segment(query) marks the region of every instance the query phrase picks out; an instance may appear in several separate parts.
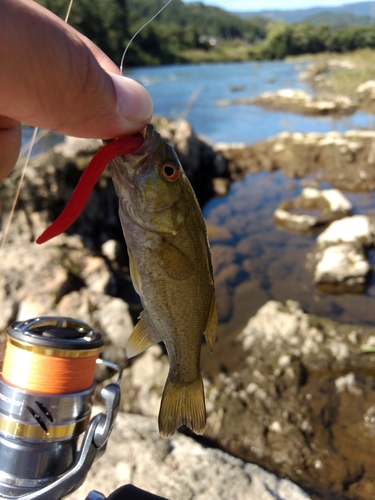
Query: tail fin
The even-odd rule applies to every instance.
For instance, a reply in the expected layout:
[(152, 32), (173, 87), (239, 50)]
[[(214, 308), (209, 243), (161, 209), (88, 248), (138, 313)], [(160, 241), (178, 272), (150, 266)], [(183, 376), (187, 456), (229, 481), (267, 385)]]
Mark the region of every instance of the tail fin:
[(203, 381), (199, 373), (199, 377), (194, 381), (186, 385), (176, 384), (167, 379), (162, 397), (159, 415), (159, 431), (161, 436), (165, 438), (172, 436), (177, 429), (183, 425), (187, 426), (197, 434), (203, 434), (205, 429), (206, 421), (206, 413), (204, 396)]

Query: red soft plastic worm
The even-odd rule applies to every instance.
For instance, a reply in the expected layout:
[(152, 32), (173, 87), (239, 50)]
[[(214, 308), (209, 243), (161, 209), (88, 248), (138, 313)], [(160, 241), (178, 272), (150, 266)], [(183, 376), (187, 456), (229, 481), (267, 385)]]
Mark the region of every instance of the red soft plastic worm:
[(44, 243), (65, 231), (75, 221), (82, 211), (97, 181), (107, 165), (111, 161), (118, 156), (132, 153), (142, 145), (144, 141), (143, 137), (139, 134), (134, 136), (123, 136), (107, 144), (96, 153), (83, 173), (68, 203), (62, 212), (52, 224), (37, 238), (36, 243), (40, 244)]

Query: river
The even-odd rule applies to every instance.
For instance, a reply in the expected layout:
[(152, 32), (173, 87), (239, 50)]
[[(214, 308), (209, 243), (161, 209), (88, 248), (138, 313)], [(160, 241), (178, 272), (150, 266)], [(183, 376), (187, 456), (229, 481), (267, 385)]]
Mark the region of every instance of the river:
[(138, 68), (125, 73), (144, 85), (150, 93), (155, 103), (154, 113), (173, 118), (184, 116), (188, 118), (196, 132), (206, 135), (213, 142), (239, 142), (252, 143), (263, 140), (282, 131), (299, 132), (317, 132), (324, 133), (331, 130), (344, 131), (351, 128), (371, 126), (371, 117), (360, 111), (347, 118), (338, 120), (327, 117), (307, 117), (291, 113), (267, 111), (257, 106), (239, 105), (228, 107), (218, 107), (214, 104), (220, 100), (247, 97), (254, 97), (265, 91), (275, 91), (282, 88), (297, 88), (311, 93), (311, 88), (308, 83), (298, 81), (298, 75), (307, 68), (308, 62), (297, 63), (275, 61), (277, 62), (260, 62), (194, 65), (185, 65)]
[[(216, 275), (218, 279), (218, 301), (222, 328), (233, 334), (241, 329), (260, 306), (270, 299), (284, 301), (288, 299), (298, 300), (307, 311), (345, 322), (375, 324), (373, 309), (375, 294), (375, 272), (365, 293), (361, 295), (329, 296), (317, 292), (305, 267), (306, 254), (312, 249), (316, 237), (294, 234), (275, 228), (272, 214), (282, 199), (296, 196), (302, 189), (300, 180), (287, 178), (282, 172), (264, 173), (247, 175), (242, 181), (233, 183), (227, 196), (213, 199), (203, 208), (206, 221), (230, 233), (225, 240), (212, 240)], [(297, 88), (312, 93), (309, 83), (298, 81), (298, 74), (305, 70), (308, 63), (274, 62), (189, 65), (136, 68), (124, 72), (146, 86), (154, 101), (154, 113), (172, 118), (186, 117), (192, 124), (195, 131), (204, 135), (214, 142), (236, 142), (255, 143), (283, 131), (296, 132), (327, 132), (331, 130), (343, 131), (354, 128), (372, 128), (373, 117), (360, 111), (349, 117), (338, 119), (327, 117), (307, 117), (291, 113), (268, 111), (256, 106), (242, 105), (223, 107), (214, 106), (217, 100), (255, 96), (266, 90), (275, 91), (282, 88)], [(353, 204), (354, 213), (375, 214), (375, 193), (361, 194), (345, 193)], [(224, 282), (219, 274), (224, 267), (232, 265), (232, 276)], [(57, 141), (62, 139), (52, 135), (34, 151), (42, 150), (52, 141)], [(375, 264), (374, 250), (369, 253), (370, 261)], [(320, 187), (329, 187), (326, 183)]]

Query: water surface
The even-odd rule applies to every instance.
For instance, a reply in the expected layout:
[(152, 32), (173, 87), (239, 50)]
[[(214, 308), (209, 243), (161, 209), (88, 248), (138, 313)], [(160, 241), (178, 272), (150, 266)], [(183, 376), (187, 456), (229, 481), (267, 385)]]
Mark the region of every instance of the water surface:
[[(307, 83), (298, 81), (298, 75), (305, 70), (308, 62), (296, 64), (289, 62), (260, 62), (164, 66), (153, 68), (138, 68), (127, 72), (127, 75), (142, 83), (150, 93), (155, 103), (154, 113), (174, 118), (186, 116), (192, 124), (196, 132), (201, 133), (216, 142), (240, 142), (251, 143), (263, 140), (282, 131), (301, 132), (316, 132), (325, 133), (331, 130), (344, 131), (351, 128), (371, 126), (371, 117), (360, 111), (349, 117), (338, 120), (328, 117), (307, 117), (296, 114), (279, 111), (268, 111), (253, 105), (238, 105), (227, 107), (216, 107), (216, 101), (244, 97), (254, 97), (265, 91), (276, 91), (282, 88), (297, 88), (311, 93), (312, 89)], [(233, 92), (234, 87), (243, 89)], [(195, 97), (194, 103), (190, 101)]]

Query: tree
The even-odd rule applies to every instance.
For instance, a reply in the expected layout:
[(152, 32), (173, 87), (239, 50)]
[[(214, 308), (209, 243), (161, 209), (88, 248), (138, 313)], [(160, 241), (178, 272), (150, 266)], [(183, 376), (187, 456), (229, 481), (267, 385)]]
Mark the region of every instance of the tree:
[[(76, 0), (71, 11), (69, 19), (69, 24), (89, 38), (105, 52), (112, 59), (119, 64), (121, 59), (122, 54), (130, 38), (129, 34), (127, 4), (126, 0)], [(63, 19), (66, 13), (68, 2), (65, 0), (38, 0), (39, 3)]]

